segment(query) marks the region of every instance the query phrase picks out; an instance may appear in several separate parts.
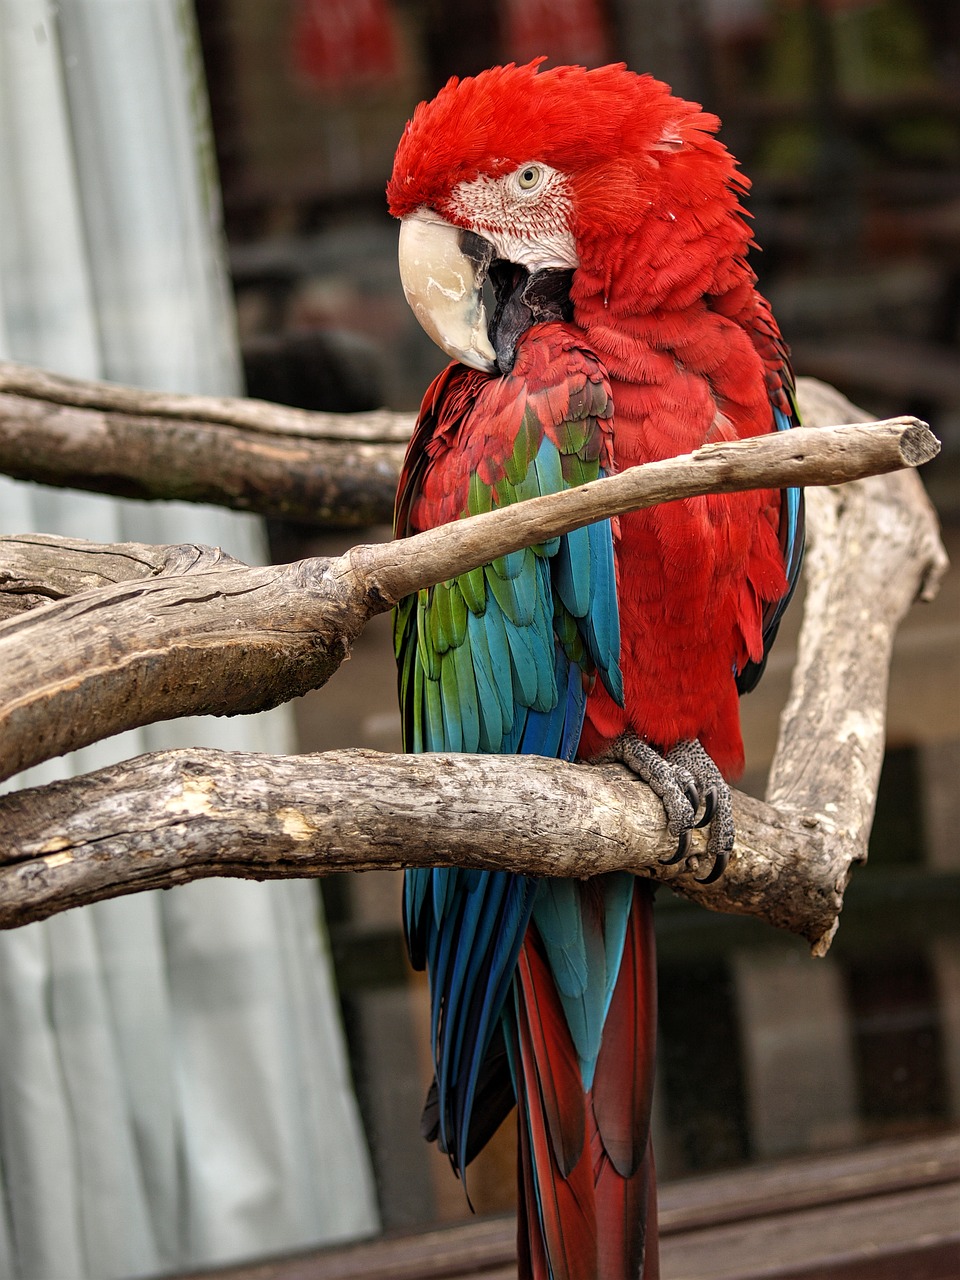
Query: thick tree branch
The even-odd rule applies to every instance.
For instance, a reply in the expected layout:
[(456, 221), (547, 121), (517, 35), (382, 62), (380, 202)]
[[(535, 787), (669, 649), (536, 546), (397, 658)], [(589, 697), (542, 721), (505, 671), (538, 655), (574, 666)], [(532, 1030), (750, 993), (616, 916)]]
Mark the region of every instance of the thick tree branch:
[(203, 502), (311, 524), (363, 527), (390, 520), (399, 466), (412, 425), (412, 417), (386, 411), (349, 415), (314, 413), (259, 401), (151, 392), (113, 384), (69, 379), (27, 366), (0, 362), (0, 471), (15, 478), (130, 497)]
[(241, 562), (219, 549), (187, 544), (157, 546), (137, 543), (102, 544), (35, 533), (0, 536), (0, 623), (44, 604), (103, 587), (155, 577), (190, 573), (225, 565), (243, 566)]
[[(144, 888), (165, 887), (210, 875), (274, 878), (419, 865), (460, 865), (582, 877), (625, 867), (654, 877), (719, 910), (758, 914), (815, 942), (831, 925), (836, 912), (831, 886), (846, 871), (843, 853), (818, 831), (785, 826), (775, 810), (746, 796), (736, 796), (737, 852), (724, 879), (706, 891), (682, 869), (658, 865), (676, 846), (664, 828), (662, 807), (650, 790), (616, 767), (575, 766), (538, 758), (454, 755), (404, 756), (356, 750), (304, 757), (284, 757), (183, 749), (146, 756), (77, 779), (0, 798), (0, 822), (18, 835), (0, 870), (0, 927), (21, 924), (73, 906)], [(703, 852), (704, 836), (696, 832), (695, 849)]]
[[(851, 866), (864, 857), (883, 737), (886, 667), (893, 630), (915, 596), (932, 594), (945, 564), (933, 514), (915, 475), (869, 479), (830, 493), (811, 493), (808, 600), (793, 691), (771, 775), (770, 805), (736, 796), (737, 845), (725, 878), (709, 888), (656, 861), (668, 848), (660, 806), (646, 788), (616, 769), (486, 757), (391, 757), (362, 751), (283, 759), (210, 752), (159, 753), (75, 780), (0, 798), (7, 853), (0, 874), (0, 924), (16, 925), (89, 900), (214, 874), (266, 877), (325, 873), (339, 868), (455, 862), (579, 876), (622, 865), (657, 878), (715, 909), (753, 913), (804, 936), (819, 953), (830, 944)], [(532, 527), (519, 508), (496, 514), (476, 544), (468, 522), (405, 544), (357, 548), (344, 557), (268, 570), (197, 560), (198, 549), (97, 548), (93, 572), (118, 584), (42, 607), (0, 627), (0, 704), (29, 688), (29, 622), (56, 623), (57, 646), (84, 644), (85, 657), (25, 698), (0, 734), (23, 752), (30, 732), (44, 734), (46, 755), (91, 667), (98, 672), (84, 707), (96, 706), (96, 736), (104, 736), (115, 698), (136, 702), (134, 716), (183, 697), (223, 710), (264, 703), (248, 682), (257, 669), (275, 701), (286, 682), (328, 674), (365, 619), (404, 593), (520, 544), (601, 515), (672, 497), (661, 472), (639, 470), (570, 495)], [(864, 468), (848, 451), (860, 428), (835, 435), (825, 430), (827, 464), (801, 431), (773, 464), (762, 449), (705, 451), (679, 463), (681, 493), (740, 487), (730, 472), (743, 452), (750, 454), (753, 484), (778, 485), (817, 474), (821, 482)], [(42, 597), (85, 585), (83, 548), (35, 538), (15, 542), (25, 564), (58, 548), (59, 577), (23, 568), (12, 574)], [(804, 388), (808, 422), (860, 414), (815, 383)], [(902, 445), (887, 442), (878, 469), (903, 464)], [(914, 460), (918, 423), (894, 434)], [(280, 677), (255, 667), (252, 648), (285, 669)], [(589, 511), (572, 518), (562, 507), (587, 496)], [(5, 655), (14, 653), (26, 664), (7, 681)], [(146, 645), (133, 643), (138, 627), (155, 625)], [(691, 868), (704, 847), (697, 832)], [(177, 660), (191, 689), (182, 694)]]

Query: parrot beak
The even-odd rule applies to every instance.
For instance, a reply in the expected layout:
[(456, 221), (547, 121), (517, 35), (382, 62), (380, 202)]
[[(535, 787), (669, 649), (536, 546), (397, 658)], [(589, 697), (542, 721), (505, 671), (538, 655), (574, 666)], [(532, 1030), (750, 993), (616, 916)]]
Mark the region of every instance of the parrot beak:
[(481, 237), (450, 224), (424, 209), (402, 218), (399, 241), (399, 262), (402, 285), (408, 302), (422, 327), (435, 343), (456, 360), (474, 369), (489, 372), (495, 368), (497, 356), (487, 334), (487, 317), (481, 291), (494, 255), (493, 246)]

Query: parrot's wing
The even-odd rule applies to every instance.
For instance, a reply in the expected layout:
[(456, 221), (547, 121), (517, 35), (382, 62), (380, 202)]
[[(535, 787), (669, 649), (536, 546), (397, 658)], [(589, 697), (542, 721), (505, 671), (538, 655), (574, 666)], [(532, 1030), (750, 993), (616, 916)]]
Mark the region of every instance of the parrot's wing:
[[(596, 677), (622, 702), (613, 533), (607, 520), (506, 556), (401, 602), (394, 618), (405, 748), (409, 750), (536, 754), (571, 759), (578, 744), (588, 689)], [(398, 494), (396, 528), (400, 536), (593, 480), (612, 468), (610, 441), (612, 406), (604, 369), (565, 326), (552, 324), (532, 328), (520, 344), (512, 374), (497, 378), (458, 366), (449, 367), (429, 389), (405, 462)], [(438, 1095), (436, 1122), (441, 1143), (461, 1169), (469, 1157), (468, 1132), (477, 1089), (503, 1099), (483, 1073), (532, 909), (536, 882), (526, 877), (451, 869), (408, 871), (405, 883), (405, 923), (412, 962), (430, 969)]]
[[(586, 685), (598, 675), (616, 700), (622, 701), (612, 532), (606, 521), (507, 555), (401, 602), (394, 627), (405, 747), (409, 750), (521, 753), (572, 758), (580, 734)], [(430, 387), (400, 478), (395, 527), (398, 537), (596, 479), (610, 470), (610, 391), (598, 360), (568, 339), (562, 326), (544, 325), (520, 352), (541, 351), (553, 336), (560, 348), (552, 358), (518, 359), (512, 375), (494, 378), (459, 365), (450, 366)]]
[[(802, 565), (805, 540), (805, 521), (803, 489), (796, 487), (781, 489), (779, 511), (778, 538), (789, 587), (783, 596), (764, 605), (761, 622), (763, 653), (759, 660), (747, 662), (737, 676), (737, 690), (742, 694), (753, 691), (762, 676), (768, 654), (775, 640), (781, 619), (796, 589)], [(774, 426), (777, 431), (784, 431), (801, 424), (795, 389), (795, 381), (787, 350), (765, 302), (761, 300), (762, 305), (754, 325), (753, 338), (764, 360)]]

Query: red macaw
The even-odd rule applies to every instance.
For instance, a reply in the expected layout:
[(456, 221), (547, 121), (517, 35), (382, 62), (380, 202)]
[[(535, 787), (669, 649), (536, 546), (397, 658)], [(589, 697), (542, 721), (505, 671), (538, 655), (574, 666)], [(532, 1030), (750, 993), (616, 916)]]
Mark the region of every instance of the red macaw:
[[(715, 134), (718, 121), (656, 81), (619, 67), (538, 69), (537, 62), (450, 81), (433, 101), (419, 106), (399, 145), (388, 192), (391, 212), (401, 219), (400, 256), (404, 290), (422, 325), (455, 360), (428, 389), (402, 472), (395, 517), (398, 537), (717, 440), (764, 434), (796, 422), (792, 379), (782, 338), (744, 258), (751, 238), (738, 197), (747, 186)], [(520, 551), (402, 602), (394, 620), (405, 743), (413, 751), (515, 752), (626, 763), (660, 795), (682, 859), (691, 827), (709, 823), (710, 878), (722, 872), (734, 839), (728, 778), (743, 767), (737, 696), (756, 682), (799, 567), (802, 544), (801, 496), (792, 490), (713, 496), (657, 506)], [(423, 1124), (460, 1174), (512, 1107), (519, 1104), (519, 1273), (558, 1280), (658, 1275), (650, 1127), (657, 988), (649, 882), (624, 873), (577, 881), (437, 868), (406, 873), (405, 922), (411, 960), (430, 974), (435, 1075)], [(480, 289), (488, 279), (497, 299), (488, 324)]]

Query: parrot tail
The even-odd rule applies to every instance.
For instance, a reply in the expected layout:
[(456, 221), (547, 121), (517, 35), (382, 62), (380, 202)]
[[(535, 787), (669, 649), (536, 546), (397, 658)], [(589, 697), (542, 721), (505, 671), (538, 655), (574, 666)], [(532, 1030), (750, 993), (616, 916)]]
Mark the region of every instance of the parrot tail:
[(650, 1140), (656, 1025), (656, 984), (651, 891), (646, 883), (634, 880), (623, 936), (602, 939), (610, 950), (623, 952), (601, 1010), (603, 1033), (595, 1063), (585, 1064), (575, 1045), (555, 973), (535, 924), (530, 926), (518, 962), (515, 985), (514, 1016), (508, 1037), (518, 1100), (518, 1256), (520, 1280), (659, 1280), (653, 1156)]

